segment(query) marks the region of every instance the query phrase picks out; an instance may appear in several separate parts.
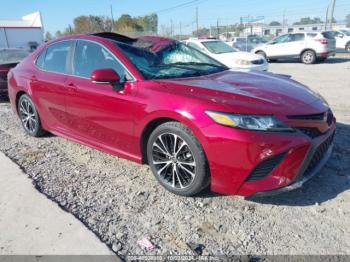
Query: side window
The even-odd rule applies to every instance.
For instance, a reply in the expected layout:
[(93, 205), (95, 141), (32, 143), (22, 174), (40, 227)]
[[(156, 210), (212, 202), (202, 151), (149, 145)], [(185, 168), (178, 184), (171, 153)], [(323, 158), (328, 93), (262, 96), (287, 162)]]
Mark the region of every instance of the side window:
[(36, 63), (37, 66), (42, 69), (44, 68), (44, 63), (46, 51), (46, 49), (44, 49), (39, 55), (37, 58)]
[(116, 71), (121, 77), (125, 75), (125, 70), (123, 66), (119, 63), (107, 49), (98, 44), (92, 42), (86, 41), (78, 41), (75, 51), (74, 62), (74, 75), (87, 78), (90, 78), (91, 74), (94, 70), (101, 69), (112, 69)]
[(60, 73), (67, 73), (67, 66), (69, 58), (69, 56), (71, 48), (71, 41), (63, 41), (65, 42), (61, 42), (50, 45), (47, 49), (46, 54), (44, 61), (43, 68), (48, 71)]
[(196, 49), (199, 51), (203, 51), (197, 44), (193, 43), (189, 42), (191, 43), (188, 43), (188, 46)]
[(289, 41), (289, 35), (283, 35), (281, 36), (276, 38), (275, 41), (277, 44), (284, 43)]
[(290, 40), (291, 42), (296, 41), (304, 41), (305, 39), (305, 34), (301, 33), (297, 34), (294, 34), (290, 36), (291, 39)]

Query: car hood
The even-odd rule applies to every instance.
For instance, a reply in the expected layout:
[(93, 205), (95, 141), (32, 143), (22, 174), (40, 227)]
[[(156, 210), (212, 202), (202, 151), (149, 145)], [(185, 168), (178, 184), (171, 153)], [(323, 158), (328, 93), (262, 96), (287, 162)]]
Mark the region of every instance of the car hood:
[(286, 76), (256, 71), (252, 72), (236, 71), (227, 70), (223, 72), (211, 75), (191, 78), (160, 80), (161, 84), (166, 86), (176, 92), (184, 92), (186, 96), (190, 95), (202, 99), (226, 106), (228, 110), (238, 113), (249, 113), (278, 114), (292, 115), (301, 114), (312, 114), (327, 110), (327, 105), (317, 94), (305, 86), (293, 80)]
[(217, 54), (213, 56), (219, 60), (227, 60), (232, 62), (233, 61), (237, 59), (252, 61), (261, 59), (263, 57), (259, 55), (247, 52), (246, 52), (241, 51), (237, 52), (222, 54)]

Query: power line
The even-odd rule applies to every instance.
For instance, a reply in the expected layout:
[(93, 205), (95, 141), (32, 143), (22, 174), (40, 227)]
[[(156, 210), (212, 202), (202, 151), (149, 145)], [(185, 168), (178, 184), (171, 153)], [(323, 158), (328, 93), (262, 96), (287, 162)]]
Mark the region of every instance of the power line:
[(171, 11), (178, 8), (190, 5), (199, 1), (201, 0), (191, 0), (193, 1), (189, 1), (175, 6), (159, 10), (154, 12), (155, 13), (159, 14), (160, 13)]

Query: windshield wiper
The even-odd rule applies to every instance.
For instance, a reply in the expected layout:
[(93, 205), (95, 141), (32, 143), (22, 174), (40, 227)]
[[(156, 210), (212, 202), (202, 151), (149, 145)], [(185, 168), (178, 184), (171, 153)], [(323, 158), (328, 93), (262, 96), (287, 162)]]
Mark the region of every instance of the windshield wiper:
[(218, 68), (223, 69), (225, 69), (225, 67), (221, 65), (211, 64), (211, 63), (195, 62), (176, 62), (178, 63), (167, 64), (169, 65), (176, 66), (180, 65), (181, 66), (209, 66)]

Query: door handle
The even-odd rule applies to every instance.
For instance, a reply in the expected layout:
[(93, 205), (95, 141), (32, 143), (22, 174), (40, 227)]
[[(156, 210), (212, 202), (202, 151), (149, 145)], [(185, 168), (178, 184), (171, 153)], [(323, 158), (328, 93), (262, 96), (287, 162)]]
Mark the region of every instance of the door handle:
[(67, 88), (69, 92), (72, 92), (76, 90), (77, 88), (75, 84), (73, 83), (69, 83), (68, 85), (67, 83)]
[(38, 81), (37, 77), (34, 75), (32, 75), (30, 79), (31, 82), (35, 82)]

